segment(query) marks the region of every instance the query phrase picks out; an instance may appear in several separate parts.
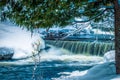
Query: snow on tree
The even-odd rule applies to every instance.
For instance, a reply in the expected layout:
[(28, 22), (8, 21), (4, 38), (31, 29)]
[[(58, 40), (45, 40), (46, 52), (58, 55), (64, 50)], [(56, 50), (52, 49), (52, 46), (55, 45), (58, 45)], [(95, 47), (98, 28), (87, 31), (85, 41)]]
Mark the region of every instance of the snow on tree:
[[(34, 28), (49, 28), (55, 25), (60, 26), (58, 27), (63, 27), (69, 24), (76, 23), (82, 23), (91, 21), (91, 20), (95, 22), (104, 21), (105, 18), (110, 17), (109, 14), (113, 13), (115, 21), (114, 20), (115, 28), (115, 42), (116, 64), (116, 73), (120, 73), (120, 36), (120, 4), (120, 0), (0, 0), (0, 16), (1, 16), (0, 20), (3, 21), (7, 19), (8, 19), (12, 22), (20, 26), (25, 27), (30, 30), (33, 31)], [(80, 18), (84, 16), (87, 16), (87, 19), (83, 21), (79, 21), (75, 20), (76, 16)]]

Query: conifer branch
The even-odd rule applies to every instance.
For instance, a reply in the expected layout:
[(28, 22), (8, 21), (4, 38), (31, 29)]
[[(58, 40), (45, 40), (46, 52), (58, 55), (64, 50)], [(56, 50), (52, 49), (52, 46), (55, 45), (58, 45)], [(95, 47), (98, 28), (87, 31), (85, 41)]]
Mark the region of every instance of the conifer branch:
[(95, 19), (100, 16), (104, 14), (103, 13), (108, 9), (106, 9), (100, 12), (100, 13), (95, 16), (94, 16), (91, 18), (87, 20), (80, 21), (74, 20), (75, 23), (83, 23), (88, 22)]

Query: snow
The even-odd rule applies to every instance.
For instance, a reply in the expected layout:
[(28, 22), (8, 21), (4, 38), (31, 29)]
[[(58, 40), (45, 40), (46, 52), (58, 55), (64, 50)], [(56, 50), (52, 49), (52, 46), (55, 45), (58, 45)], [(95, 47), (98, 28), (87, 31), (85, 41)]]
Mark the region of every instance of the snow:
[[(115, 59), (115, 53), (114, 51), (110, 51), (106, 53), (105, 53), (104, 57), (104, 61), (103, 62), (102, 59), (95, 56), (96, 57), (87, 57), (80, 55), (70, 55), (66, 54), (69, 52), (65, 52), (55, 48), (53, 50), (51, 49), (47, 52), (43, 54), (41, 54), (41, 59), (44, 60), (59, 60), (68, 61), (73, 60), (73, 62), (75, 61), (79, 61), (81, 60), (85, 65), (89, 64), (91, 63), (90, 59), (91, 61), (92, 59), (94, 64), (98, 59), (102, 61), (102, 62), (100, 63), (88, 70), (83, 71), (79, 71), (67, 72), (63, 72), (57, 74), (67, 74), (67, 76), (65, 75), (63, 75), (58, 78), (53, 78), (53, 80), (120, 80), (120, 75), (116, 75), (116, 71), (114, 59)], [(27, 56), (31, 54), (27, 52), (31, 52), (33, 48), (31, 44), (32, 44), (37, 41), (40, 40), (43, 46), (40, 47), (44, 47), (44, 40), (43, 42), (39, 35), (36, 34), (31, 37), (31, 33), (24, 29), (23, 31), (21, 28), (14, 26), (7, 26), (4, 24), (0, 24), (0, 47), (10, 47), (15, 49), (16, 51), (14, 58), (15, 58), (21, 55), (21, 57)], [(99, 60), (97, 63), (100, 62)], [(73, 65), (75, 64), (70, 64)], [(49, 53), (49, 57), (48, 55)], [(86, 61), (86, 64), (85, 63)]]
[(34, 33), (33, 36), (31, 36), (31, 32), (26, 29), (23, 29), (19, 27), (12, 24), (12, 25), (9, 23), (0, 23), (0, 47), (4, 47), (13, 48), (15, 53), (13, 57), (14, 58), (20, 58), (32, 55), (32, 51), (34, 51), (34, 49), (32, 45), (33, 44), (34, 44), (39, 41), (41, 42), (41, 48), (44, 48), (45, 46), (44, 41), (41, 39), (39, 34), (38, 33)]
[(113, 50), (106, 52), (104, 55), (104, 61), (106, 62), (110, 62), (115, 61), (115, 50)]
[(70, 74), (70, 75), (66, 77), (67, 76), (61, 76), (60, 78), (56, 78), (52, 80), (120, 80), (120, 75), (116, 75), (116, 71), (115, 64), (114, 62), (106, 62), (95, 66), (88, 70), (79, 72), (80, 71), (74, 71), (71, 73)]
[(58, 78), (53, 78), (53, 80), (120, 80), (120, 75), (116, 74), (115, 59), (115, 51), (113, 50), (111, 51), (107, 51), (109, 52), (105, 53), (104, 58), (104, 62), (95, 66), (88, 70), (82, 71), (74, 71), (70, 73), (66, 72), (60, 73), (61, 74), (70, 74), (68, 76), (64, 76), (64, 75)]
[(93, 29), (92, 32), (93, 30), (94, 34), (105, 34), (108, 35), (106, 34), (110, 35), (114, 35), (114, 33), (112, 32), (106, 32), (99, 29)]

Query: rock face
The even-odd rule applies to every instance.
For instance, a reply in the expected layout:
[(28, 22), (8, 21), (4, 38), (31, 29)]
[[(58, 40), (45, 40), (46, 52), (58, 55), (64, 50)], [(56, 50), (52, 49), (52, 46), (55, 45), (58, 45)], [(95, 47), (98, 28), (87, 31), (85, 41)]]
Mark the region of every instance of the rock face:
[(11, 59), (14, 53), (14, 50), (12, 48), (0, 47), (0, 60), (7, 60)]

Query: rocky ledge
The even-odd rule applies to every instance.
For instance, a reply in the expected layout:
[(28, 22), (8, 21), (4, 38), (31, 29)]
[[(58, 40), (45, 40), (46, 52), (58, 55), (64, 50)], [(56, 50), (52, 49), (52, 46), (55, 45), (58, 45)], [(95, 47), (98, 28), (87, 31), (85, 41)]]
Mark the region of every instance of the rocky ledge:
[(14, 50), (12, 48), (0, 47), (0, 60), (7, 60), (11, 59), (14, 53)]

